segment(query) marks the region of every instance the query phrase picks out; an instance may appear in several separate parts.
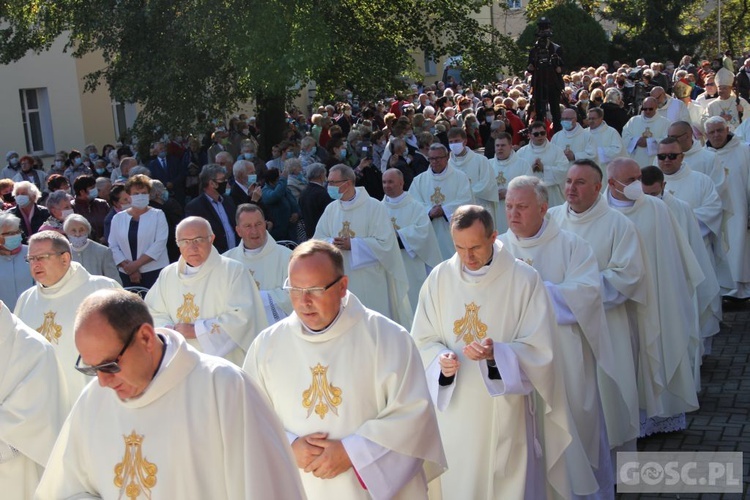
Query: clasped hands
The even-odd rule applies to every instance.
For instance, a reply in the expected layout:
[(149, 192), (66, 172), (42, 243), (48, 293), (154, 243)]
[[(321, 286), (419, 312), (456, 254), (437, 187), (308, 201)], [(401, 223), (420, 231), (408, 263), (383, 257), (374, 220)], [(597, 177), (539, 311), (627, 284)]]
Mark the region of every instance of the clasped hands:
[(328, 433), (319, 432), (299, 437), (291, 444), (292, 450), (298, 467), (306, 472), (310, 472), (317, 477), (323, 479), (332, 479), (352, 467), (351, 461), (341, 441), (337, 440), (328, 440)]

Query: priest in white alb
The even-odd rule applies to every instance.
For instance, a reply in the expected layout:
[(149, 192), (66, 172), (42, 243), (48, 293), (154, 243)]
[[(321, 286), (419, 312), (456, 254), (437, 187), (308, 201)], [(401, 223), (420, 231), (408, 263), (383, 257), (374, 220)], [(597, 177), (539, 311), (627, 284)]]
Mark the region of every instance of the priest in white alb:
[(671, 124), (669, 120), (657, 114), (657, 101), (652, 96), (643, 100), (640, 114), (632, 117), (623, 128), (622, 135), (622, 142), (627, 154), (642, 167), (654, 164), (659, 141), (667, 136), (668, 129)]
[(445, 470), (446, 463), (436, 421), (416, 347), (404, 328), (376, 312), (365, 307), (347, 287), (343, 253), (325, 241), (311, 240), (300, 244), (293, 253), (289, 266), (289, 291), (295, 313), (263, 331), (251, 346), (243, 367), (268, 399), (282, 423), (293, 452), (307, 497), (311, 500), (348, 499), (389, 499), (418, 500), (427, 498), (427, 483)]
[(0, 490), (4, 498), (19, 500), (31, 500), (56, 439), (70, 408), (63, 374), (53, 347), (36, 332), (14, 316), (5, 304), (0, 301), (0, 409)]
[(262, 209), (255, 204), (243, 204), (236, 208), (236, 230), (241, 239), (238, 246), (225, 252), (224, 256), (240, 262), (246, 267), (259, 290), (265, 311), (268, 324), (272, 324), (290, 314), (292, 309), (288, 294), (282, 289), (287, 276), (288, 263), (291, 255), (291, 250), (285, 246), (279, 245), (266, 229), (266, 220)]
[(467, 175), (471, 184), (474, 203), (484, 207), (494, 215), (499, 201), (495, 180), (487, 158), (482, 154), (478, 154), (467, 147), (467, 136), (465, 130), (459, 127), (452, 127), (448, 133), (449, 146), (451, 150), (449, 161), (449, 166), (461, 171)]
[(450, 234), (450, 218), (455, 210), (459, 207), (474, 202), (469, 178), (466, 174), (450, 166), (448, 149), (440, 143), (433, 143), (428, 150), (429, 170), (415, 177), (408, 191), (416, 201), (421, 204), (431, 220), (438, 242), (442, 258), (447, 259), (453, 255), (454, 250)]
[(732, 297), (742, 299), (750, 297), (750, 231), (748, 230), (750, 194), (750, 147), (730, 133), (728, 124), (720, 117), (710, 117), (705, 124), (708, 141), (705, 149), (715, 152), (727, 177), (727, 183), (731, 205), (731, 215), (726, 223), (726, 232), (728, 243), (727, 257), (729, 262), (734, 288), (725, 295)]
[[(412, 334), (421, 353), (430, 392), (436, 408), (449, 469), (439, 480), (443, 499), (483, 499), (508, 498), (530, 500), (555, 496), (570, 498), (572, 489), (581, 494), (597, 492), (598, 485), (572, 427), (556, 340), (557, 331), (553, 309), (541, 278), (530, 266), (514, 258), (497, 238), (490, 214), (482, 207), (472, 205), (459, 208), (452, 216), (452, 233), (457, 254), (433, 269), (421, 291)], [(569, 464), (564, 458), (567, 449), (579, 452), (580, 462)]]
[(569, 164), (569, 160), (563, 149), (547, 140), (547, 130), (544, 122), (534, 121), (529, 127), (531, 137), (529, 143), (518, 150), (517, 155), (531, 164), (533, 175), (542, 179), (550, 194), (550, 206), (560, 206), (564, 201), (562, 189)]
[(250, 274), (240, 262), (220, 255), (213, 245), (214, 235), (208, 222), (204, 218), (192, 216), (181, 221), (176, 228), (176, 239), (181, 255), (179, 261), (164, 268), (145, 299), (157, 327), (169, 328), (181, 333), (191, 346), (204, 353), (225, 358), (240, 366), (250, 343), (267, 324), (266, 315), (258, 289)]
[(577, 159), (595, 159), (597, 152), (588, 128), (583, 128), (577, 121), (577, 113), (575, 108), (566, 108), (562, 111), (561, 118), (562, 130), (555, 133), (550, 142), (562, 149), (570, 164)]
[(78, 311), (75, 329), (76, 341), (80, 354), (75, 365), (81, 372), (98, 379), (88, 384), (73, 408), (60, 433), (35, 496), (39, 500), (113, 498), (165, 500), (170, 499), (305, 499), (282, 427), (262, 394), (242, 370), (226, 360), (200, 353), (188, 345), (181, 333), (167, 329), (155, 328), (147, 307), (137, 295), (124, 291), (102, 291), (85, 298)]
[(70, 406), (75, 401), (87, 382), (86, 378), (73, 369), (77, 353), (74, 341), (74, 330), (75, 310), (82, 299), (97, 290), (108, 288), (120, 288), (120, 284), (109, 278), (91, 275), (79, 264), (72, 261), (70, 243), (63, 235), (55, 231), (42, 231), (29, 238), (29, 248), (27, 258), (33, 276), (36, 282), (35, 286), (25, 291), (18, 299), (14, 313), (23, 322), (34, 329), (53, 345), (65, 378)]
[(716, 73), (715, 80), (718, 87), (718, 97), (709, 103), (706, 108), (704, 115), (706, 119), (717, 116), (724, 119), (731, 132), (741, 125), (742, 120), (750, 116), (750, 104), (743, 97), (735, 95), (734, 88), (735, 75), (724, 67)]
[(327, 206), (316, 227), (314, 239), (327, 241), (341, 250), (344, 255), (345, 268), (350, 281), (350, 288), (365, 306), (378, 312), (402, 325), (409, 325), (414, 317), (408, 297), (409, 284), (392, 223), (384, 206), (378, 201), (370, 197), (364, 188), (355, 186), (356, 175), (350, 167), (340, 164), (331, 168), (328, 176), (329, 190), (340, 198)]
[(674, 123), (678, 121), (690, 121), (690, 115), (687, 106), (680, 100), (667, 94), (664, 88), (660, 86), (656, 86), (650, 90), (650, 97), (656, 99), (657, 103), (657, 114), (667, 119), (670, 123)]
[[(616, 392), (609, 396), (615, 401), (611, 411), (620, 411), (628, 407), (625, 397), (617, 384), (613, 349), (603, 307), (599, 269), (591, 247), (583, 238), (560, 229), (556, 223), (546, 217), (548, 198), (546, 189), (538, 178), (531, 176), (520, 176), (510, 182), (506, 202), (509, 230), (498, 238), (514, 257), (529, 264), (538, 271), (552, 302), (559, 336), (558, 350), (564, 373), (563, 378), (573, 421), (591, 467), (597, 479), (599, 488), (593, 495), (597, 498), (612, 498), (614, 473), (598, 381), (600, 377), (610, 378), (606, 386)], [(566, 460), (574, 460), (579, 457), (566, 455)]]
[[(600, 275), (602, 300), (613, 350), (616, 354), (612, 367), (615, 374), (614, 388), (612, 377), (598, 376), (600, 392), (610, 446), (613, 450), (634, 451), (639, 431), (639, 389), (636, 369), (639, 345), (644, 347), (655, 344), (660, 340), (654, 328), (640, 328), (646, 324), (646, 312), (649, 300), (655, 293), (651, 279), (645, 269), (643, 253), (636, 228), (625, 216), (610, 208), (601, 194), (603, 176), (597, 164), (589, 159), (575, 162), (568, 171), (566, 183), (566, 203), (549, 211), (549, 218), (557, 223), (561, 229), (577, 234), (591, 245), (597, 262)], [(643, 390), (652, 393), (658, 392), (651, 376), (642, 378)], [(621, 400), (626, 404), (624, 408), (619, 407)]]
[(494, 174), (497, 185), (499, 200), (494, 216), (496, 228), (499, 232), (505, 232), (507, 229), (507, 221), (505, 211), (505, 199), (507, 192), (507, 185), (514, 178), (521, 175), (533, 175), (531, 165), (525, 160), (519, 157), (513, 149), (512, 140), (512, 136), (506, 132), (502, 132), (494, 140), (495, 156), (489, 162)]
[[(699, 340), (698, 315), (694, 294), (697, 286), (705, 278), (688, 243), (666, 205), (660, 200), (644, 194), (641, 183), (641, 171), (639, 165), (631, 158), (618, 158), (608, 164), (609, 177), (606, 195), (609, 205), (629, 218), (638, 230), (645, 252), (647, 271), (654, 280), (656, 295), (651, 305), (656, 308), (658, 323), (651, 326), (658, 329), (660, 345), (640, 346), (639, 363), (639, 379), (649, 376), (663, 388), (659, 394), (643, 394), (647, 399), (641, 402), (641, 435), (681, 430), (687, 427), (684, 412), (694, 411), (698, 406), (689, 348), (690, 344)], [(653, 358), (659, 359), (658, 368), (653, 368), (648, 365)]]
[(382, 179), (385, 196), (382, 202), (386, 208), (395, 232), (409, 283), (409, 300), (413, 311), (416, 307), (420, 290), (427, 276), (428, 272), (443, 260), (439, 250), (438, 243), (431, 223), (421, 204), (417, 203), (408, 192), (404, 192), (404, 182), (403, 175), (399, 169), (389, 168), (383, 174)]
[[(600, 108), (589, 108), (588, 113), (589, 132), (596, 151), (596, 156), (595, 161), (600, 165), (606, 166), (612, 160), (618, 157), (626, 155), (626, 153), (622, 143), (622, 139), (617, 130), (607, 124), (604, 120), (604, 111)], [(603, 178), (603, 183), (606, 184), (606, 172), (602, 170)]]

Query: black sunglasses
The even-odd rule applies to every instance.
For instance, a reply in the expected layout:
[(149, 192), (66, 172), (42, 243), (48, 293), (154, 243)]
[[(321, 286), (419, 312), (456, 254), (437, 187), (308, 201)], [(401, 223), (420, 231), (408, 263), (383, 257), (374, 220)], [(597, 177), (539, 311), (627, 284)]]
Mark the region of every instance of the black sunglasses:
[(532, 136), (536, 137), (540, 137), (541, 136), (546, 135), (546, 132), (542, 131), (537, 131), (539, 132), (534, 132), (533, 131)]
[(663, 161), (664, 160), (668, 158), (670, 159), (668, 160), (674, 160), (678, 158), (682, 153), (661, 153), (663, 154), (658, 154), (656, 155), (658, 159)]
[(121, 369), (119, 362), (122, 357), (129, 346), (131, 344), (136, 332), (140, 329), (143, 324), (139, 324), (130, 334), (127, 341), (115, 359), (115, 360), (92, 366), (81, 366), (81, 355), (79, 355), (74, 368), (81, 373), (88, 376), (96, 376), (98, 371), (99, 372), (110, 374), (120, 373)]

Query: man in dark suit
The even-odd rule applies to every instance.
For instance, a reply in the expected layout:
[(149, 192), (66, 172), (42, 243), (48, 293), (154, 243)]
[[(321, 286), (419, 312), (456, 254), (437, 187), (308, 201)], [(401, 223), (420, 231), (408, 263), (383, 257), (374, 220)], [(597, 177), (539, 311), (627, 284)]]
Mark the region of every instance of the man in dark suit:
[(154, 151), (157, 156), (146, 165), (151, 173), (151, 177), (161, 181), (170, 193), (180, 202), (184, 202), (185, 196), (185, 181), (186, 175), (185, 171), (182, 167), (181, 158), (168, 155), (165, 142), (156, 142), (154, 145)]
[(185, 208), (185, 216), (200, 216), (209, 222), (215, 236), (214, 245), (219, 253), (223, 253), (236, 246), (238, 239), (235, 229), (235, 215), (236, 207), (228, 193), (228, 176), (225, 168), (215, 164), (209, 164), (204, 166), (199, 176), (200, 186), (203, 193), (188, 203)]
[(308, 239), (313, 237), (318, 222), (328, 204), (333, 201), (328, 194), (327, 190), (324, 186), (326, 179), (326, 169), (324, 165), (316, 162), (308, 167), (306, 175), (308, 180), (308, 184), (301, 194), (299, 199), (299, 203), (301, 214), (305, 224), (306, 235)]

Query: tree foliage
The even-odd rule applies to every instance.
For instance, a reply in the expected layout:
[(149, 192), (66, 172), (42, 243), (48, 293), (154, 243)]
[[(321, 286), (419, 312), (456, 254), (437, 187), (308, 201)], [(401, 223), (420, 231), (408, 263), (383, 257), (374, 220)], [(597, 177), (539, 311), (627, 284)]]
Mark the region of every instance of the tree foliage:
[(608, 60), (609, 55), (608, 48), (609, 44), (604, 30), (594, 17), (586, 12), (572, 1), (556, 3), (548, 10), (535, 10), (533, 15), (527, 11), (527, 16), (530, 21), (518, 39), (518, 47), (526, 55), (534, 42), (537, 29), (536, 23), (539, 17), (545, 16), (550, 19), (554, 33), (552, 40), (561, 45), (563, 49), (564, 70), (569, 71), (585, 66), (597, 65)]
[(701, 35), (702, 39), (698, 49), (698, 53), (708, 57), (715, 57), (729, 48), (735, 56), (739, 56), (741, 52), (750, 46), (750, 31), (746, 28), (750, 22), (750, 0), (722, 0), (721, 9), (721, 24), (722, 46), (718, 48), (718, 12), (715, 3), (702, 19), (689, 21), (687, 25), (689, 31)]
[(404, 78), (417, 75), (411, 53), (414, 49), (436, 59), (443, 55), (462, 55), (471, 71), (484, 78), (514, 63), (511, 41), (492, 28), (481, 25), (468, 14), (478, 11), (491, 0), (384, 0), (377, 2), (358, 0), (185, 0), (5, 0), (0, 6), (0, 17), (5, 27), (0, 30), (0, 64), (21, 58), (29, 51), (47, 50), (58, 36), (67, 36), (67, 47), (77, 57), (99, 50), (106, 65), (86, 77), (88, 91), (104, 84), (116, 100), (140, 103), (142, 109), (135, 127), (142, 138), (154, 134), (157, 125), (165, 131), (189, 130), (199, 112), (220, 118), (235, 110), (239, 104), (254, 98), (267, 123), (261, 123), (272, 142), (283, 123), (283, 107), (303, 84), (315, 80), (319, 98), (330, 98), (347, 86), (366, 99), (405, 87)]
[(601, 13), (605, 18), (616, 22), (619, 30), (614, 33), (612, 43), (613, 57), (630, 62), (641, 56), (648, 61), (663, 61), (669, 59), (677, 61), (683, 54), (693, 54), (704, 35), (700, 33), (691, 33), (686, 28), (686, 23), (689, 19), (694, 18), (703, 6), (703, 0), (664, 0), (657, 2), (649, 0), (609, 0)]

